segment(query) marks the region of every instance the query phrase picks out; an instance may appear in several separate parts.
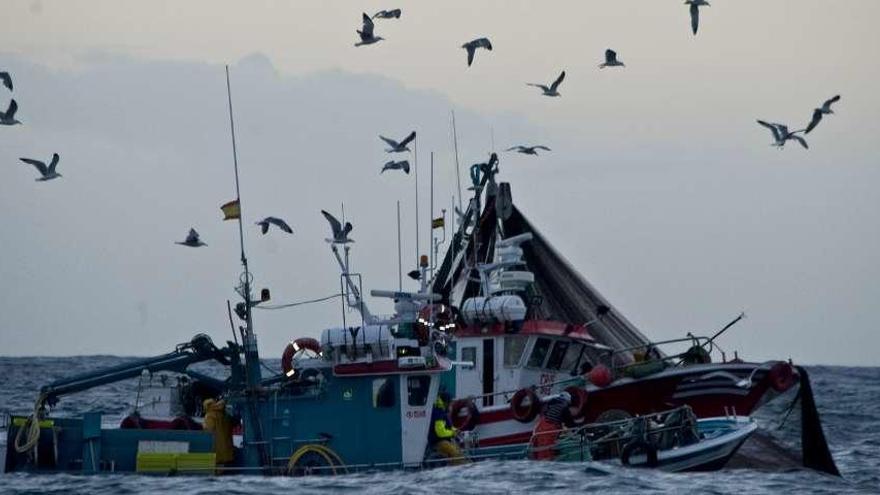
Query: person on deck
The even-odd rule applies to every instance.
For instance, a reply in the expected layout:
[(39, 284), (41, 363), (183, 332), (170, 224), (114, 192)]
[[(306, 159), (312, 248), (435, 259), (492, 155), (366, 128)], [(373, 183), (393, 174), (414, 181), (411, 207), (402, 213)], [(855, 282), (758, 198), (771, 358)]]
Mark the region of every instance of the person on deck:
[(455, 440), (456, 430), (452, 425), (447, 411), (450, 400), (450, 396), (446, 391), (441, 391), (438, 396), (433, 406), (431, 416), (431, 420), (429, 428), (429, 445), (438, 453), (442, 456), (450, 460), (450, 464), (460, 464), (464, 462), (464, 457)]
[(540, 419), (534, 429), (531, 442), (532, 448), (532, 458), (538, 460), (552, 460), (555, 456), (554, 446), (560, 434), (564, 427), (571, 427), (575, 425), (570, 409), (572, 399), (568, 392), (563, 391), (557, 397), (550, 400), (546, 405)]

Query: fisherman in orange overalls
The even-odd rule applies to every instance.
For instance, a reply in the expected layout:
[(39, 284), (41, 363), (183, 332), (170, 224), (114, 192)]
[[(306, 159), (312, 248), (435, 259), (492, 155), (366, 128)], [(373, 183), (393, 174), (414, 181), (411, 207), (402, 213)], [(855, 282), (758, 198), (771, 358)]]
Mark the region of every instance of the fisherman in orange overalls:
[(571, 401), (571, 395), (567, 392), (563, 391), (556, 397), (552, 399), (547, 403), (539, 420), (533, 431), (531, 443), (532, 449), (532, 458), (536, 460), (551, 460), (555, 457), (556, 453), (553, 447), (556, 443), (560, 433), (564, 427), (574, 427), (574, 419), (570, 411)]

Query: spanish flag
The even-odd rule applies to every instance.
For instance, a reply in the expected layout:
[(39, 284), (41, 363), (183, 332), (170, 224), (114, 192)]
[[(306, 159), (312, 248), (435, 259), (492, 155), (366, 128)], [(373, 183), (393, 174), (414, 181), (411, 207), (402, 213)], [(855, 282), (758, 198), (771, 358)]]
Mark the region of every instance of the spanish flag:
[(445, 221), (443, 217), (439, 217), (439, 218), (432, 219), (431, 225), (432, 229), (443, 228), (445, 225)]
[(234, 220), (240, 218), (240, 204), (239, 200), (233, 200), (221, 206), (221, 209), (224, 215), (223, 220)]

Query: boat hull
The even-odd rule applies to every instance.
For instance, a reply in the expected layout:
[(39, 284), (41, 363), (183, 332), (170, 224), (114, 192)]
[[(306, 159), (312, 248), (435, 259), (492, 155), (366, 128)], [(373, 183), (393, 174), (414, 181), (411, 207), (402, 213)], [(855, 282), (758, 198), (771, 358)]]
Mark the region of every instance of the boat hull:
[[(647, 377), (637, 378), (623, 378), (604, 388), (587, 385), (588, 397), (584, 422), (600, 422), (607, 419), (608, 410), (631, 416), (649, 414), (684, 405), (689, 405), (698, 418), (709, 418), (732, 414), (741, 415), (750, 415), (762, 405), (778, 396), (780, 392), (773, 388), (769, 371), (772, 363), (714, 363), (671, 368)], [(511, 408), (505, 403), (480, 409), (477, 425), (475, 429), (481, 446), (516, 444), (528, 441), (537, 420), (526, 423), (515, 420)], [(551, 390), (542, 390), (539, 386), (538, 391), (546, 396)], [(748, 386), (740, 385), (747, 380)]]

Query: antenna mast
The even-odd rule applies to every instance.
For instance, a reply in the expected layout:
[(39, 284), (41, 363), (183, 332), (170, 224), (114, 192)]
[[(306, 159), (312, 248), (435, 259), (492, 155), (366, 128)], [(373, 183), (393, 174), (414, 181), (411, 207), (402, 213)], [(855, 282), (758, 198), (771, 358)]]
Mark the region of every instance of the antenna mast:
[[(256, 337), (253, 330), (252, 309), (254, 305), (251, 296), (251, 282), (252, 276), (249, 269), (244, 246), (243, 225), (241, 205), (240, 186), (232, 102), (228, 64), (225, 68), (234, 164), (236, 195), (236, 201), (238, 205), (238, 219), (241, 255), (241, 261), (244, 271), (240, 278), (240, 286), (236, 289), (244, 300), (243, 309), (246, 325), (242, 335), (242, 344), (244, 349), (245, 363), (245, 375), (247, 388), (250, 392), (257, 390), (261, 381), (260, 364)], [(243, 418), (245, 425), (245, 456), (253, 462), (258, 461), (261, 466), (269, 465), (271, 461), (263, 447), (263, 437), (261, 424), (257, 417), (258, 411), (255, 402), (250, 402), (247, 415)], [(256, 445), (256, 452), (250, 449)]]
[(460, 175), (459, 155), (457, 141), (457, 134), (455, 120), (454, 110), (451, 111), (452, 119), (452, 125), (454, 145), (456, 174), (458, 193), (458, 206), (460, 211), (464, 211), (462, 207), (462, 193)]

